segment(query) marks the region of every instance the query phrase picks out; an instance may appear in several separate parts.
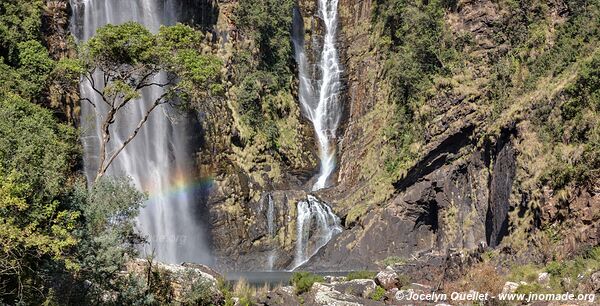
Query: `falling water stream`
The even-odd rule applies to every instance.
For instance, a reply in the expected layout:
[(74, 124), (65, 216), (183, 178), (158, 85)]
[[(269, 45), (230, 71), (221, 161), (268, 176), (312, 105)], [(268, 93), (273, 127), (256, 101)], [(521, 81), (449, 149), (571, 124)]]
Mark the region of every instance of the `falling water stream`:
[[(171, 263), (186, 261), (201, 263), (209, 263), (211, 258), (207, 246), (202, 226), (198, 220), (194, 190), (188, 186), (194, 186), (194, 164), (193, 157), (195, 142), (190, 132), (194, 131), (196, 123), (190, 116), (167, 105), (163, 105), (152, 113), (142, 130), (117, 158), (108, 170), (107, 174), (113, 176), (130, 176), (137, 188), (149, 193), (149, 198), (138, 218), (138, 229), (149, 239), (149, 244), (142, 255), (153, 255), (160, 261)], [(158, 32), (160, 25), (170, 25), (175, 23), (181, 10), (181, 4), (174, 0), (71, 0), (73, 11), (73, 31), (80, 41), (85, 41), (92, 37), (98, 28), (108, 24), (119, 24), (129, 21), (139, 22), (153, 32)], [(89, 103), (82, 102), (81, 126), (83, 131), (84, 159), (85, 171), (89, 182), (93, 181), (97, 169), (100, 143), (100, 125), (107, 111), (100, 99), (94, 92), (89, 82), (81, 81), (81, 96), (96, 101), (94, 109)], [(108, 152), (113, 152), (129, 136), (154, 100), (162, 94), (162, 88), (144, 89), (141, 98), (125, 107), (118, 116), (111, 130), (112, 138), (108, 144)], [(97, 85), (103, 79), (101, 74), (95, 76)]]
[[(339, 94), (341, 83), (341, 71), (336, 43), (338, 20), (338, 0), (318, 0), (319, 15), (325, 27), (325, 32), (319, 62), (317, 66), (319, 73), (312, 72), (305, 52), (303, 19), (298, 9), (294, 10), (292, 35), (299, 74), (299, 100), (304, 113), (313, 125), (318, 143), (320, 164), (318, 176), (312, 188), (315, 191), (328, 187), (328, 181), (336, 166), (336, 133), (341, 117), (341, 108)], [(303, 265), (337, 234), (342, 231), (340, 219), (334, 214), (329, 206), (310, 194), (306, 199), (297, 203), (297, 220), (296, 251), (293, 269)], [(319, 75), (320, 79), (314, 81), (312, 75)]]

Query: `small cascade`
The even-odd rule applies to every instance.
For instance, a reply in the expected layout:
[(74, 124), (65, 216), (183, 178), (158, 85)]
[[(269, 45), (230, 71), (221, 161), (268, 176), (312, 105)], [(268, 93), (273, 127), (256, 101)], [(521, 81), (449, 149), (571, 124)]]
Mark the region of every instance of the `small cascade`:
[[(270, 193), (268, 196), (267, 217), (267, 223), (268, 233), (269, 239), (274, 239), (276, 233), (274, 219), (275, 210), (274, 205), (273, 198)], [(269, 272), (273, 270), (274, 262), (276, 258), (275, 248), (272, 248), (268, 256), (267, 264)]]
[(320, 201), (312, 195), (308, 195), (307, 200), (298, 202), (297, 211), (297, 228), (296, 253), (293, 270), (308, 261), (314, 255), (336, 235), (342, 231), (340, 218), (336, 216), (328, 205)]
[(273, 238), (275, 235), (274, 213), (274, 205), (272, 196), (269, 193), (268, 198), (267, 217), (268, 233), (270, 238)]

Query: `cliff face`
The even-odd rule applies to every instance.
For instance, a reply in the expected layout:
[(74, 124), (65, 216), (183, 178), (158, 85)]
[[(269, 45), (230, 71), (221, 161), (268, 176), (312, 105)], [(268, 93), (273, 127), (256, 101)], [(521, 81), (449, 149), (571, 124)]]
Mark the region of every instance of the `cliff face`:
[[(219, 1), (217, 22), (212, 29), (212, 47), (226, 62), (228, 80), (226, 97), (199, 111), (203, 119), (203, 149), (198, 154), (200, 176), (210, 183), (199, 202), (207, 204), (199, 210), (199, 217), (206, 218), (218, 267), (223, 270), (268, 270), (268, 257), (273, 258), (273, 269), (283, 269), (289, 266), (293, 259), (296, 230), (296, 203), (308, 195), (303, 191), (316, 165), (316, 160), (312, 130), (309, 122), (301, 116), (299, 105), (292, 95), (294, 88), (287, 92), (279, 92), (276, 97), (261, 97), (263, 104), (265, 99), (276, 99), (276, 117), (272, 118), (278, 131), (277, 148), (273, 148), (264, 134), (250, 131), (261, 127), (246, 124), (240, 97), (244, 86), (239, 80), (243, 75), (239, 71), (241, 54), (248, 51), (255, 58), (261, 54), (251, 35), (242, 32), (236, 23), (234, 10), (239, 6), (236, 1)], [(271, 235), (267, 226), (269, 217), (273, 218), (275, 233)], [(272, 201), (274, 215), (268, 216), (269, 197)]]
[[(562, 221), (545, 216), (557, 213), (557, 195), (539, 182), (540, 170), (532, 165), (534, 159), (548, 159), (541, 150), (533, 152), (529, 146), (540, 131), (530, 125), (540, 116), (536, 113), (537, 101), (560, 100), (565, 86), (572, 81), (577, 72), (553, 75), (544, 91), (529, 89), (513, 97), (506, 97), (505, 108), (498, 111), (500, 115), (492, 114), (488, 105), (490, 92), (496, 89), (496, 62), (520, 47), (508, 30), (516, 17), (504, 6), (488, 1), (459, 1), (445, 12), (442, 25), (454, 40), (468, 36), (472, 42), (460, 50), (465, 60), (436, 84), (419, 110), (427, 114), (423, 117), (422, 139), (411, 144), (416, 156), (398, 177), (385, 171), (389, 146), (388, 129), (394, 129), (393, 114), (395, 110), (390, 99), (393, 85), (386, 81), (385, 50), (380, 49), (378, 27), (371, 23), (376, 5), (375, 1), (347, 1), (340, 1), (343, 59), (347, 76), (346, 109), (348, 113), (340, 146), (341, 163), (338, 174), (338, 185), (322, 194), (345, 219), (347, 230), (326, 246), (305, 268), (314, 269), (340, 269), (373, 267), (388, 257), (419, 258), (424, 254), (447, 254), (449, 250), (471, 250), (483, 246), (496, 247), (501, 245), (522, 260), (547, 258), (549, 246), (568, 254), (598, 243), (599, 216), (586, 215), (586, 211), (597, 209), (600, 201), (597, 189), (597, 176), (591, 178), (591, 185), (566, 187), (568, 195), (562, 204), (571, 207)], [(567, 3), (555, 1), (544, 7), (543, 18), (547, 24), (547, 45), (553, 45), (557, 30), (574, 13)], [(555, 227), (563, 239), (549, 243), (539, 228)], [(530, 6), (516, 10), (523, 15), (532, 14)], [(527, 240), (536, 247), (527, 248)], [(539, 189), (548, 190), (539, 196)]]
[[(426, 254), (444, 256), (451, 250), (470, 250), (483, 247), (501, 248), (516, 258), (543, 259), (553, 255), (543, 249), (563, 250), (565, 254), (578, 251), (576, 245), (595, 245), (599, 238), (599, 200), (597, 169), (583, 181), (557, 187), (548, 182), (549, 165), (561, 161), (554, 156), (580, 152), (593, 137), (580, 143), (564, 141), (572, 123), (562, 120), (567, 134), (557, 141), (544, 140), (545, 131), (539, 122), (556, 120), (556, 111), (544, 109), (543, 103), (550, 103), (557, 110), (568, 97), (568, 89), (581, 78), (579, 71), (589, 60), (584, 47), (573, 60), (551, 73), (536, 71), (538, 62), (553, 56), (568, 23), (580, 17), (570, 1), (552, 1), (544, 5), (529, 4), (516, 6), (508, 2), (476, 1), (450, 1), (436, 17), (441, 33), (434, 43), (454, 44), (448, 55), (433, 50), (439, 72), (419, 72), (431, 79), (413, 94), (419, 98), (408, 119), (398, 119), (402, 111), (395, 99), (402, 84), (392, 77), (394, 71), (408, 69), (409, 64), (394, 66), (393, 46), (428, 34), (411, 35), (411, 25), (401, 25), (407, 36), (388, 40), (385, 23), (376, 21), (376, 13), (390, 1), (343, 0), (339, 2), (340, 22), (339, 48), (344, 69), (343, 122), (339, 132), (338, 163), (334, 187), (317, 193), (331, 205), (344, 222), (345, 230), (318, 253), (305, 267), (311, 269), (348, 269), (373, 267), (388, 257), (419, 258)], [(240, 113), (236, 63), (240, 50), (248, 49), (256, 54), (258, 48), (238, 27), (233, 17), (237, 1), (220, 1), (211, 46), (228, 62), (229, 88), (226, 98), (203, 112), (205, 145), (199, 156), (201, 176), (214, 180), (205, 194), (214, 249), (222, 268), (235, 270), (264, 269), (269, 257), (275, 253), (274, 269), (286, 268), (292, 262), (296, 231), (296, 202), (305, 197), (317, 164), (312, 127), (299, 111), (295, 85), (282, 97), (283, 115), (276, 119), (286, 141), (275, 151), (268, 148), (263, 138), (255, 136), (250, 141)], [(298, 2), (304, 21), (308, 58), (314, 63), (318, 41), (310, 38), (322, 33), (315, 0)], [(428, 4), (417, 4), (404, 10), (407, 20), (422, 18)], [(271, 238), (267, 226), (269, 197), (273, 200), (276, 233)], [(413, 135), (399, 146), (398, 135)], [(548, 231), (560, 233), (560, 240), (548, 236)], [(595, 112), (587, 126), (598, 122)]]

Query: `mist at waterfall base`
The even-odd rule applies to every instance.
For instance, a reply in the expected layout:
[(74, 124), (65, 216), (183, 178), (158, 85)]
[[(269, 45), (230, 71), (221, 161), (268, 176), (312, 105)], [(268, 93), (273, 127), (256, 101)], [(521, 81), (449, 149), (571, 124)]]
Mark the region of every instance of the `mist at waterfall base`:
[[(195, 167), (193, 158), (198, 142), (193, 133), (198, 130), (198, 123), (194, 117), (169, 105), (162, 105), (152, 113), (140, 132), (117, 158), (107, 171), (108, 176), (129, 176), (138, 189), (149, 193), (149, 197), (137, 220), (138, 228), (149, 242), (142, 252), (142, 256), (152, 255), (161, 262), (171, 263), (192, 262), (210, 264), (212, 260), (205, 235), (206, 231), (202, 222), (200, 193), (210, 185), (210, 181), (196, 178), (192, 172)], [(72, 0), (73, 15), (72, 30), (80, 41), (86, 41), (94, 35), (97, 29), (107, 24), (121, 24), (128, 21), (137, 21), (156, 34), (161, 25), (171, 25), (177, 22), (182, 7), (174, 0)], [(107, 110), (88, 82), (82, 81), (80, 86), (81, 96), (96, 101), (96, 109), (88, 103), (82, 102), (81, 123), (84, 152), (84, 167), (88, 182), (93, 182), (98, 166), (101, 121)], [(142, 91), (142, 98), (132, 102), (119, 113), (111, 129), (112, 138), (107, 146), (107, 152), (113, 152), (129, 136), (146, 112), (153, 101), (163, 93), (162, 88), (150, 88)], [(97, 84), (102, 84), (102, 75), (98, 73), (95, 78)]]

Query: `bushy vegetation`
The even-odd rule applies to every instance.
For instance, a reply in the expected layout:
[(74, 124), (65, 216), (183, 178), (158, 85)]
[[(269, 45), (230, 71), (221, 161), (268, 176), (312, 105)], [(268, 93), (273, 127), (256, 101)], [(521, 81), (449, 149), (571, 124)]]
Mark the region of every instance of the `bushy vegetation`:
[[(150, 75), (164, 69), (177, 76), (178, 83), (172, 87), (180, 99), (221, 94), (223, 89), (219, 79), (222, 63), (213, 56), (198, 52), (203, 35), (188, 26), (163, 27), (155, 36), (137, 24), (131, 23), (119, 26), (108, 26), (98, 31), (98, 35), (82, 47), (77, 57), (56, 61), (50, 57), (41, 33), (43, 1), (3, 1), (0, 5), (0, 225), (0, 304), (35, 305), (92, 305), (103, 304), (126, 305), (153, 305), (170, 303), (173, 296), (169, 273), (151, 268), (147, 275), (122, 275), (126, 263), (137, 256), (137, 246), (145, 240), (135, 232), (135, 219), (146, 197), (137, 190), (128, 179), (103, 177), (90, 185), (84, 184), (81, 172), (81, 149), (75, 128), (59, 121), (53, 112), (41, 105), (48, 105), (49, 86), (54, 83), (66, 91), (76, 89), (80, 76), (95, 69), (105, 70), (111, 74), (105, 97), (121, 101), (137, 97), (140, 83), (133, 83), (140, 72)], [(204, 294), (206, 285), (188, 281), (191, 287), (186, 298), (195, 304), (208, 300)]]
[(267, 0), (253, 1), (241, 0), (235, 12), (240, 31), (252, 42), (252, 49), (244, 48), (236, 51), (233, 68), (236, 100), (241, 121), (244, 126), (242, 132), (245, 140), (256, 140), (262, 137), (266, 139), (266, 149), (278, 149), (281, 145), (279, 139), (281, 132), (278, 124), (279, 120), (284, 119), (290, 115), (289, 101), (294, 101), (290, 94), (293, 77), (292, 70), (293, 60), (291, 36), (293, 1), (287, 0), (283, 1)]
[(377, 301), (381, 301), (385, 298), (386, 292), (386, 291), (383, 287), (379, 286), (376, 286), (375, 290), (373, 292), (370, 297), (373, 300)]
[(464, 42), (455, 40), (447, 32), (444, 26), (444, 12), (454, 4), (449, 1), (416, 1), (394, 0), (378, 0), (373, 11), (373, 22), (380, 35), (379, 47), (386, 56), (385, 68), (385, 79), (389, 82), (392, 89), (391, 101), (395, 106), (394, 122), (387, 129), (386, 136), (390, 141), (395, 150), (386, 162), (386, 169), (390, 175), (396, 176), (411, 165), (418, 154), (409, 148), (412, 144), (422, 141), (423, 125), (426, 118), (419, 114), (420, 107), (431, 97), (430, 92), (434, 85), (433, 81), (436, 76), (448, 74), (457, 57), (456, 45)]
[(390, 266), (394, 267), (396, 265), (400, 265), (405, 263), (406, 261), (405, 259), (399, 256), (389, 256), (380, 262), (381, 265), (386, 266)]
[(301, 294), (309, 291), (312, 287), (315, 282), (322, 282), (325, 280), (322, 276), (310, 273), (311, 272), (295, 272), (292, 277), (290, 281), (295, 288), (297, 294)]
[(376, 275), (376, 273), (371, 271), (352, 271), (346, 275), (346, 278), (348, 281), (358, 279), (373, 279)]

